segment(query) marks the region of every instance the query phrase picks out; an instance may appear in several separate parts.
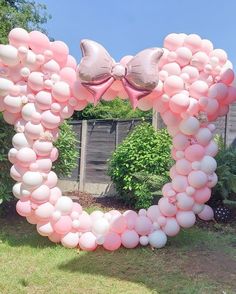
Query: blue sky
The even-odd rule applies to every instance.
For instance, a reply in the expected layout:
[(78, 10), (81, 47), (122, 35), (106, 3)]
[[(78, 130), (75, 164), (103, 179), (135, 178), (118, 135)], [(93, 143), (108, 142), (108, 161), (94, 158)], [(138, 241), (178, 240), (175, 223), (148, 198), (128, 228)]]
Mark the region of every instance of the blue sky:
[(145, 48), (155, 46), (162, 47), (164, 37), (168, 34), (173, 32), (195, 33), (212, 41), (215, 48), (222, 48), (227, 52), (230, 59), (236, 68), (236, 0), (230, 0), (225, 1), (215, 0), (166, 0), (162, 1), (158, 0), (120, 0), (116, 1), (100, 0), (57, 0), (39, 0), (38, 2), (45, 3), (52, 18), (46, 26), (50, 36), (56, 39), (66, 42), (70, 49), (70, 53), (78, 60), (81, 58), (79, 43), (81, 39), (88, 38), (103, 44), (113, 57), (118, 60), (125, 55), (133, 55)]

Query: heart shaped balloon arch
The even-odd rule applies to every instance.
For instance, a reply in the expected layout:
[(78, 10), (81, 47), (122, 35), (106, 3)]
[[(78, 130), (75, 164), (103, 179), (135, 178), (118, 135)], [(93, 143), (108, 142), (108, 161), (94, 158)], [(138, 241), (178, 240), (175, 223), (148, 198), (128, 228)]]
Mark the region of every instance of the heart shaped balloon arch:
[[(155, 48), (143, 50), (134, 57), (126, 56), (117, 64), (102, 46), (95, 42), (87, 40), (81, 42), (83, 57), (79, 66), (70, 54), (67, 45), (60, 41), (50, 42), (47, 36), (37, 31), (28, 32), (20, 28), (16, 28), (9, 33), (9, 45), (0, 45), (0, 108), (7, 123), (14, 125), (16, 133), (12, 139), (13, 147), (9, 152), (9, 159), (12, 165), (10, 173), (13, 179), (17, 181), (13, 188), (13, 195), (19, 199), (16, 206), (17, 212), (22, 216), (26, 217), (29, 223), (35, 224), (39, 233), (54, 242), (61, 242), (64, 246), (72, 248), (78, 246), (82, 249), (92, 251), (101, 245), (108, 250), (116, 250), (122, 245), (127, 248), (133, 248), (140, 244), (144, 246), (148, 244), (155, 248), (161, 248), (166, 244), (167, 236), (175, 236), (181, 227), (188, 228), (194, 225), (198, 213), (204, 214), (208, 207), (203, 204), (211, 197), (211, 188), (217, 183), (216, 162), (213, 157), (217, 154), (217, 146), (213, 139), (214, 124), (210, 123), (220, 116), (226, 115), (230, 104), (236, 100), (236, 89), (232, 85), (234, 74), (226, 53), (220, 49), (214, 49), (211, 42), (194, 34), (170, 34), (164, 39), (164, 49)], [(99, 99), (111, 100), (117, 96), (130, 99), (133, 106), (144, 110), (153, 108), (160, 113), (173, 139), (172, 156), (176, 162), (170, 170), (171, 182), (164, 185), (162, 191), (163, 195), (158, 204), (146, 209), (141, 209), (139, 213), (129, 210), (122, 214), (115, 210), (105, 213), (98, 211), (89, 214), (84, 211), (81, 206), (62, 194), (57, 185), (57, 176), (52, 170), (52, 163), (58, 158), (58, 150), (52, 145), (59, 135), (58, 127), (65, 119), (71, 117), (74, 110), (83, 110), (90, 101), (96, 104)]]

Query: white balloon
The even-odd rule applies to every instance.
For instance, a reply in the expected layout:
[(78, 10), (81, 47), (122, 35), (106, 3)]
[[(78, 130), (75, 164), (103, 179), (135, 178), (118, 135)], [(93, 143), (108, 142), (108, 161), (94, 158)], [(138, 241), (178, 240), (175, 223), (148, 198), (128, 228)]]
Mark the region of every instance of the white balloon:
[(38, 207), (35, 211), (35, 215), (41, 218), (47, 218), (51, 217), (55, 209), (53, 205), (51, 203), (47, 202), (39, 206)]
[(66, 214), (70, 213), (73, 207), (73, 203), (72, 199), (66, 196), (61, 196), (63, 197), (60, 197), (57, 201), (55, 205), (55, 208), (61, 212), (62, 214)]
[(43, 182), (43, 178), (41, 174), (42, 173), (36, 172), (27, 171), (23, 176), (23, 183), (28, 187), (32, 189), (33, 188), (40, 186)]
[(205, 155), (201, 161), (201, 170), (207, 174), (209, 175), (213, 173), (213, 171), (214, 173), (217, 167), (217, 164), (215, 159), (213, 157), (206, 155), (206, 157)]
[(14, 85), (12, 81), (9, 80), (4, 78), (0, 78), (0, 95), (3, 96), (7, 95), (10, 91), (13, 85)]
[(92, 232), (96, 235), (105, 235), (109, 230), (110, 226), (108, 220), (105, 218), (101, 218), (97, 219), (97, 220), (93, 222), (92, 227)]
[(147, 246), (149, 244), (149, 240), (148, 236), (141, 236), (139, 240), (141, 245), (143, 246)]
[(14, 46), (8, 45), (0, 45), (0, 58), (4, 64), (11, 66), (16, 66), (19, 62), (18, 51)]
[(74, 233), (70, 232), (64, 236), (61, 240), (62, 245), (68, 248), (74, 248), (78, 245), (79, 241), (79, 236), (77, 232)]
[(161, 230), (157, 230), (155, 231), (149, 235), (149, 242), (152, 247), (156, 248), (160, 248), (164, 247), (167, 241), (167, 237), (165, 233)]

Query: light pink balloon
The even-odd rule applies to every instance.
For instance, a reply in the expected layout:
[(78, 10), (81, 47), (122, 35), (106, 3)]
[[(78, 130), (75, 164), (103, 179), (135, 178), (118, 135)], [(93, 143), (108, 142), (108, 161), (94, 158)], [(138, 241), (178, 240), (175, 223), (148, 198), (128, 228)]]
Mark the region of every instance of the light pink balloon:
[(192, 162), (194, 161), (198, 161), (202, 159), (203, 158), (205, 149), (200, 145), (199, 144), (196, 144), (188, 146), (185, 150), (185, 155), (186, 159)]
[(103, 242), (103, 247), (107, 250), (112, 251), (117, 250), (121, 245), (121, 239), (120, 235), (114, 232), (109, 232), (105, 237), (104, 244)]
[(200, 171), (192, 171), (188, 176), (188, 180), (190, 185), (193, 187), (198, 189), (204, 187), (206, 184), (208, 180), (208, 179), (207, 175), (203, 172), (199, 170)]
[(72, 221), (70, 217), (68, 216), (61, 216), (60, 219), (53, 224), (53, 228), (55, 231), (55, 232), (59, 234), (64, 235), (70, 232), (72, 228)]
[(188, 108), (190, 101), (189, 97), (186, 95), (179, 93), (181, 94), (177, 94), (171, 97), (169, 104), (171, 110), (176, 113), (180, 113), (186, 111)]
[(171, 96), (178, 93), (182, 90), (184, 89), (184, 85), (183, 81), (179, 76), (173, 75), (167, 78), (164, 83), (164, 90), (167, 94)]
[(124, 218), (125, 216), (127, 228), (130, 230), (134, 229), (136, 221), (138, 216), (136, 212), (131, 210), (127, 210), (129, 211), (125, 211), (123, 214)]
[(172, 182), (172, 186), (175, 191), (178, 192), (184, 192), (186, 189), (188, 185), (188, 181), (186, 176), (178, 175), (177, 176), (173, 178)]
[(185, 175), (185, 176), (189, 174), (190, 173), (192, 169), (191, 162), (183, 158), (176, 161), (176, 169), (177, 173), (181, 175)]
[(60, 243), (61, 241), (62, 235), (59, 234), (55, 232), (52, 233), (52, 234), (48, 236), (49, 240), (55, 243)]
[(22, 216), (27, 217), (25, 216), (30, 216), (32, 212), (31, 206), (31, 202), (28, 200), (18, 200), (16, 205), (16, 209), (19, 215), (20, 214)]
[(177, 55), (176, 61), (178, 62), (181, 67), (185, 66), (189, 64), (192, 57), (192, 53), (190, 49), (186, 47), (180, 47), (175, 51)]
[(97, 246), (96, 239), (95, 235), (90, 232), (88, 232), (84, 233), (80, 238), (79, 241), (79, 245), (82, 250), (89, 251), (93, 251), (95, 250)]
[(179, 225), (184, 228), (189, 228), (193, 226), (196, 220), (196, 218), (195, 214), (191, 211), (178, 211), (176, 215), (176, 219)]
[(133, 248), (135, 248), (139, 243), (139, 236), (135, 230), (126, 230), (122, 233), (121, 237), (121, 241), (123, 246), (130, 249)]
[(186, 194), (185, 192), (181, 193), (178, 193), (176, 196), (177, 203), (177, 207), (181, 210), (186, 211), (191, 210), (194, 204), (194, 199)]
[(79, 231), (82, 232), (86, 232), (90, 230), (92, 225), (92, 221), (89, 215), (84, 211), (83, 211), (79, 218), (80, 225), (79, 227)]
[(49, 48), (50, 44), (50, 42), (47, 36), (44, 34), (38, 31), (31, 31), (29, 34), (29, 39), (30, 37), (29, 43), (29, 47), (36, 53), (42, 53), (47, 49)]
[(160, 212), (158, 205), (153, 205), (149, 207), (147, 211), (147, 217), (153, 222), (157, 221), (157, 220), (161, 213)]
[(118, 216), (113, 216), (111, 221), (110, 228), (113, 231), (119, 234), (121, 234), (126, 228), (126, 218), (122, 215), (116, 215)]
[(29, 33), (25, 30), (21, 28), (15, 28), (11, 30), (8, 36), (8, 37), (10, 44), (16, 47), (24, 46), (24, 47), (28, 48), (29, 42), (30, 40)]
[(52, 51), (54, 59), (62, 66), (66, 64), (69, 52), (68, 46), (63, 42), (61, 41), (55, 41), (50, 43), (50, 50)]
[(159, 208), (161, 213), (165, 216), (171, 217), (176, 215), (177, 211), (177, 209), (175, 205), (171, 203), (170, 202), (168, 198), (161, 198), (158, 203)]
[(147, 235), (151, 232), (152, 224), (151, 220), (148, 217), (144, 216), (138, 216), (138, 218), (136, 220), (135, 226), (135, 230), (138, 234), (142, 236)]
[(204, 205), (204, 208), (201, 213), (198, 214), (198, 217), (203, 220), (205, 221), (209, 221), (213, 219), (214, 218), (214, 214), (213, 210), (210, 206), (206, 205)]
[(193, 195), (194, 200), (198, 203), (201, 204), (203, 204), (209, 200), (211, 196), (211, 191), (208, 187), (204, 187), (200, 189), (197, 189), (195, 193)]
[(177, 219), (173, 217), (169, 217), (167, 218), (166, 219), (166, 224), (164, 225), (162, 229), (165, 233), (166, 235), (171, 237), (175, 236), (179, 233), (180, 229), (180, 227), (176, 220)]

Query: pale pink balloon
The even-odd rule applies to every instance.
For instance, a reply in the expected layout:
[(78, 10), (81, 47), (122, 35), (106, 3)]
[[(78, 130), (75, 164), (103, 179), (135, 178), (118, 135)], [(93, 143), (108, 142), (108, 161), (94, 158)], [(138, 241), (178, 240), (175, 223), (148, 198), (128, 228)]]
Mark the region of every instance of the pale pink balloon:
[(205, 151), (204, 147), (202, 147), (202, 146), (198, 144), (196, 144), (188, 146), (185, 150), (185, 155), (186, 159), (192, 162), (194, 161), (198, 161), (202, 159), (204, 155)]
[(157, 221), (157, 220), (161, 213), (160, 212), (158, 205), (153, 205), (149, 207), (147, 211), (147, 217), (153, 222)]
[(77, 247), (77, 246), (79, 243), (79, 238), (78, 233), (74, 232), (70, 232), (68, 233), (64, 236), (62, 237), (61, 242), (64, 247), (69, 248), (73, 248)]
[(208, 221), (213, 220), (214, 216), (214, 214), (213, 210), (210, 206), (206, 205), (204, 205), (204, 207), (201, 213), (198, 214), (198, 217), (203, 220), (206, 221)]
[(16, 205), (16, 209), (19, 215), (26, 217), (26, 216), (30, 216), (32, 212), (31, 206), (31, 202), (28, 200), (18, 200)]
[(174, 62), (170, 63), (169, 63), (163, 66), (162, 69), (163, 70), (169, 73), (167, 74), (169, 75), (178, 75), (176, 76), (180, 75), (181, 71), (181, 69), (178, 63)]
[(3, 117), (6, 122), (11, 125), (14, 125), (15, 124), (18, 119), (19, 121), (20, 115), (19, 113), (11, 113), (5, 110), (3, 113)]
[(206, 146), (209, 143), (213, 136), (212, 132), (207, 128), (205, 127), (201, 127), (198, 131), (195, 136), (199, 144), (204, 145), (202, 146)]
[(121, 234), (126, 228), (126, 218), (122, 215), (116, 215), (114, 216), (113, 216), (111, 221), (110, 226), (111, 231), (113, 231), (119, 234)]
[(95, 235), (90, 232), (88, 232), (84, 233), (80, 238), (79, 241), (79, 245), (82, 250), (89, 251), (94, 251), (97, 247), (96, 239)]
[(139, 236), (135, 230), (126, 230), (122, 233), (121, 237), (121, 241), (123, 246), (130, 249), (133, 248), (135, 248), (139, 243)]
[(164, 47), (170, 50), (176, 50), (178, 47), (182, 46), (184, 40), (183, 36), (180, 35), (182, 34), (170, 33), (172, 34), (167, 35), (164, 40)]
[(190, 87), (189, 90), (190, 96), (191, 96), (198, 99), (203, 96), (206, 96), (208, 91), (208, 84), (205, 82), (200, 80), (196, 80), (198, 81), (193, 82)]
[(33, 140), (38, 139), (44, 131), (44, 128), (41, 123), (35, 123), (27, 122), (25, 126), (25, 133), (27, 137)]
[(162, 114), (162, 118), (165, 124), (169, 126), (174, 126), (178, 125), (181, 119), (180, 118), (177, 114), (172, 113), (172, 112), (168, 110)]
[(37, 107), (41, 109), (39, 110), (46, 110), (50, 109), (52, 102), (52, 96), (50, 92), (46, 91), (40, 91), (35, 95), (35, 99)]
[(76, 80), (76, 74), (75, 70), (70, 67), (65, 67), (61, 69), (60, 74), (61, 80), (62, 80), (67, 83), (72, 87), (74, 83)]
[(49, 202), (54, 205), (57, 203), (58, 199), (62, 196), (62, 192), (61, 191), (58, 187), (55, 187), (50, 189), (50, 193)]
[(201, 204), (203, 204), (209, 200), (211, 196), (211, 189), (208, 188), (208, 187), (204, 187), (200, 189), (197, 189), (193, 195), (194, 200), (198, 203)]
[(38, 207), (35, 211), (35, 215), (40, 219), (48, 219), (52, 216), (52, 212), (53, 213), (55, 209), (53, 205), (51, 203), (47, 202), (46, 202), (42, 204), (38, 206)]
[(169, 102), (167, 102), (169, 101), (165, 102), (161, 99), (154, 99), (153, 104), (153, 109), (157, 111), (162, 114), (163, 113), (167, 111), (168, 109), (169, 111)]
[(49, 240), (55, 243), (60, 243), (61, 241), (61, 239), (63, 236), (55, 232), (52, 233), (52, 234), (48, 236)]
[(76, 60), (73, 56), (69, 55), (68, 54), (67, 60), (65, 66), (68, 67), (72, 68), (72, 69), (76, 70), (77, 64)]
[(191, 162), (183, 158), (176, 161), (176, 170), (178, 174), (183, 175), (188, 175), (191, 171), (192, 169)]
[(45, 141), (41, 140), (36, 140), (33, 145), (33, 149), (37, 155), (42, 156), (48, 156), (51, 152), (53, 148), (53, 146), (52, 142)]
[(37, 157), (36, 154), (31, 148), (27, 147), (24, 147), (20, 149), (16, 155), (16, 158), (19, 163), (24, 167), (28, 167), (31, 163), (35, 162)]
[(31, 196), (34, 200), (39, 201), (46, 201), (48, 200), (50, 195), (50, 191), (49, 187), (45, 185), (42, 185), (40, 186), (33, 191), (32, 190)]
[(228, 93), (228, 87), (223, 83), (217, 83), (213, 85), (209, 88), (209, 90), (208, 94), (209, 98), (217, 99), (220, 103), (222, 101), (227, 97)]
[(176, 135), (173, 139), (173, 145), (175, 148), (175, 149), (179, 150), (183, 150), (187, 148), (190, 144), (189, 136), (188, 138), (186, 135), (180, 133)]
[(24, 47), (28, 48), (29, 42), (30, 40), (29, 33), (25, 30), (21, 28), (15, 28), (11, 30), (8, 36), (9, 42), (12, 45), (16, 47), (24, 46)]
[(180, 113), (186, 111), (188, 108), (190, 101), (189, 97), (186, 95), (179, 93), (181, 94), (177, 94), (171, 97), (169, 104), (171, 110), (176, 113)]
[(130, 230), (134, 229), (136, 221), (138, 216), (136, 212), (131, 210), (127, 210), (129, 211), (125, 211), (123, 214), (124, 218), (125, 216), (127, 228)]
[(191, 117), (184, 119), (181, 121), (179, 127), (182, 133), (186, 135), (192, 135), (196, 134), (199, 129), (200, 125), (200, 124), (197, 118), (191, 116)]
[(59, 126), (59, 125), (61, 121), (61, 120), (60, 116), (53, 113), (49, 110), (47, 110), (42, 113), (41, 121), (44, 127), (45, 127), (49, 129), (53, 129)]
[(168, 217), (175, 216), (177, 212), (177, 209), (175, 205), (171, 203), (170, 202), (168, 198), (161, 198), (158, 203), (158, 204), (160, 211), (163, 215)]
[(193, 187), (198, 189), (204, 187), (206, 184), (208, 180), (208, 179), (207, 175), (203, 172), (199, 170), (197, 171), (192, 171), (188, 176), (188, 180), (190, 185)]
[(79, 227), (79, 231), (82, 232), (87, 232), (91, 229), (92, 223), (92, 221), (89, 215), (89, 214), (84, 211), (83, 211), (79, 218), (80, 225)]
[(175, 51), (177, 55), (176, 61), (178, 62), (181, 67), (185, 66), (189, 64), (192, 57), (192, 53), (190, 49), (186, 47), (180, 47)]
[(52, 51), (54, 59), (61, 65), (64, 66), (66, 64), (69, 53), (69, 51), (68, 47), (64, 42), (60, 41), (55, 41), (50, 43), (50, 50)]
[(54, 188), (57, 184), (58, 178), (56, 174), (54, 173), (56, 172), (50, 171), (48, 175), (47, 174), (47, 178), (45, 182), (43, 183), (46, 185), (50, 188)]
[(49, 222), (45, 222), (41, 223), (41, 221), (39, 224), (38, 222), (36, 227), (39, 234), (43, 236), (48, 236), (52, 234), (53, 232), (53, 228), (51, 223)]
[(191, 65), (195, 66), (199, 71), (203, 70), (204, 69), (206, 64), (209, 62), (209, 58), (207, 54), (204, 52), (200, 51), (196, 53), (192, 56)]
[(198, 35), (194, 34), (191, 34), (187, 36), (186, 37), (184, 41), (184, 46), (188, 47), (193, 53), (194, 53), (200, 50), (202, 46), (202, 41), (200, 37)]
[(144, 216), (138, 216), (138, 218), (136, 220), (135, 226), (135, 230), (138, 234), (142, 236), (147, 235), (151, 232), (152, 224), (151, 220), (148, 217)]
[(176, 219), (179, 225), (184, 228), (189, 228), (193, 226), (194, 225), (196, 220), (196, 216), (195, 216), (194, 212), (190, 211), (178, 211), (176, 215)]
[(29, 34), (29, 39), (30, 37), (29, 43), (29, 47), (36, 53), (42, 53), (47, 49), (50, 47), (50, 42), (47, 36), (44, 34), (38, 31), (31, 31)]
[(225, 84), (229, 86), (234, 80), (235, 74), (234, 76), (234, 71), (232, 69), (228, 68), (222, 68), (220, 75), (220, 81)]
[(139, 100), (137, 106), (140, 110), (144, 111), (148, 111), (148, 110), (152, 109), (153, 103), (153, 98), (154, 98), (152, 94), (152, 93), (144, 97)]
[(185, 192), (181, 193), (178, 193), (176, 196), (177, 203), (177, 207), (181, 210), (186, 211), (191, 210), (194, 204), (194, 199), (186, 194)]
[(109, 232), (105, 237), (104, 244), (103, 242), (103, 247), (107, 250), (111, 251), (118, 250), (116, 249), (120, 248), (121, 244), (121, 239), (120, 235), (114, 232)]
[(27, 168), (22, 166), (18, 163), (17, 163), (13, 165), (10, 170), (10, 174), (12, 178), (16, 181), (22, 181), (23, 174), (24, 175), (27, 171), (28, 169)]
[(188, 65), (182, 68), (182, 72), (183, 74), (187, 74), (188, 76), (188, 82), (192, 83), (192, 82), (196, 81), (199, 77), (199, 71), (193, 66)]
[(160, 215), (157, 220), (158, 223), (161, 227), (166, 225), (167, 221), (166, 217), (162, 215)]
[(210, 156), (215, 157), (218, 151), (218, 147), (217, 143), (213, 140), (211, 140), (209, 144), (205, 147), (205, 155), (209, 155)]
[(162, 228), (162, 229), (165, 233), (166, 235), (171, 237), (175, 236), (179, 233), (180, 229), (180, 227), (176, 220), (176, 218), (172, 217), (167, 217), (166, 219), (166, 223)]
[(200, 105), (198, 100), (194, 98), (190, 97), (189, 100), (189, 106), (186, 111), (187, 116), (194, 116), (198, 114), (199, 113), (199, 109)]
[(72, 89), (72, 93), (76, 99), (77, 98), (79, 100), (83, 100), (81, 101), (88, 100), (89, 102), (93, 102), (94, 100), (93, 95), (83, 86), (79, 80), (76, 80)]
[(59, 220), (54, 223), (53, 224), (53, 229), (54, 229), (56, 233), (63, 235), (64, 235), (70, 232), (72, 228), (72, 221), (70, 217), (68, 216), (61, 216)]
[(184, 89), (184, 83), (182, 79), (179, 76), (173, 75), (167, 78), (164, 83), (164, 90), (167, 94), (171, 96), (178, 93), (182, 90)]
[(216, 57), (219, 61), (220, 64), (223, 65), (226, 63), (228, 56), (227, 58), (227, 54), (224, 50), (220, 49), (215, 49), (208, 55), (211, 57)]
[(172, 183), (172, 185), (173, 189), (177, 192), (184, 192), (186, 189), (188, 185), (188, 181), (186, 176), (178, 175), (177, 175), (173, 178)]
[(36, 161), (37, 169), (38, 171), (46, 173), (49, 173), (52, 167), (52, 163), (51, 159), (45, 158), (38, 158)]
[(212, 42), (206, 39), (203, 39), (202, 41), (201, 50), (205, 52), (209, 55), (210, 52), (213, 51), (213, 46)]
[(58, 149), (55, 147), (51, 150), (50, 156), (50, 160), (53, 162), (56, 161), (59, 155)]
[(29, 223), (34, 225), (38, 223), (38, 219), (33, 213), (32, 211), (31, 215), (27, 216), (26, 218)]
[(57, 81), (52, 87), (52, 94), (53, 98), (59, 102), (59, 103), (64, 102), (65, 102), (70, 98), (71, 94), (71, 92), (69, 84), (63, 81)]

